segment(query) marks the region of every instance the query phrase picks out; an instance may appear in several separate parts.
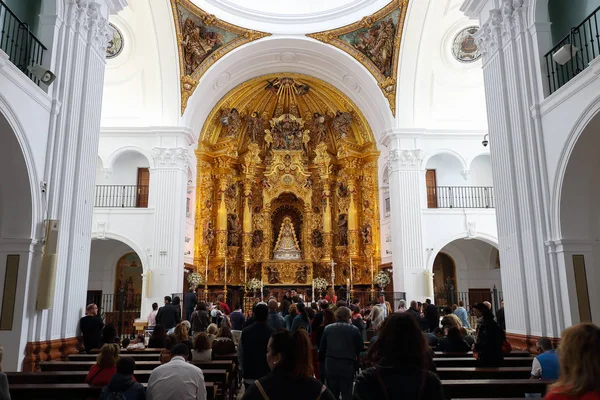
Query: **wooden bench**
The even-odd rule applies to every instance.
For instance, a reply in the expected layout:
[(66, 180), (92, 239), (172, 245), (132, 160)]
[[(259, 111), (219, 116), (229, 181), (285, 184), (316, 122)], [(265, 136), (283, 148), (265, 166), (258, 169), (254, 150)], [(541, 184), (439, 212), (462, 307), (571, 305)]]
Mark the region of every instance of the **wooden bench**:
[(520, 397), (524, 397), (525, 393), (540, 393), (545, 394), (547, 386), (552, 381), (548, 381), (525, 379), (480, 379), (470, 380), (464, 379), (462, 380), (442, 380), (442, 385), (446, 399), (471, 398), (493, 398), (504, 397), (509, 398)]
[[(473, 357), (473, 352), (459, 353), (455, 353), (435, 351), (435, 358), (439, 358), (468, 357)], [(525, 351), (512, 351), (512, 352), (504, 355), (505, 358), (520, 357), (527, 357), (534, 358), (529, 352)]]
[[(43, 383), (45, 384), (20, 384), (10, 385), (9, 390), (11, 395), (11, 399), (16, 400), (42, 400), (50, 399), (73, 400), (79, 400), (91, 398), (98, 399), (102, 388), (91, 386), (85, 383), (53, 384)], [(218, 389), (218, 385), (212, 382), (206, 382), (207, 398), (210, 400), (214, 400), (216, 391)]]
[[(120, 356), (124, 357), (128, 357), (132, 358), (137, 361), (159, 361), (159, 354), (152, 353), (134, 352), (121, 352)], [(98, 355), (92, 354), (71, 354), (67, 357), (69, 361), (96, 361)]]
[(443, 368), (437, 368), (437, 373), (440, 379), (454, 380), (459, 379), (528, 379), (531, 371), (531, 367), (500, 367), (496, 368), (486, 367), (466, 367), (462, 368), (458, 367), (445, 367)]
[[(450, 367), (478, 367), (480, 362), (476, 359), (471, 357), (459, 357), (453, 358), (450, 357), (446, 358), (434, 358), (433, 361), (437, 368)], [(524, 367), (526, 366), (531, 367), (534, 358), (528, 357), (512, 357), (510, 358), (505, 358), (500, 366), (505, 367)]]
[[(41, 371), (88, 371), (96, 363), (93, 361), (43, 361), (39, 363)], [(212, 361), (193, 363), (195, 365), (199, 366), (202, 370), (207, 369), (225, 369), (229, 372), (233, 372), (234, 363), (230, 360), (214, 360)], [(155, 361), (136, 361), (136, 370), (152, 370), (162, 364), (157, 360)]]
[[(120, 349), (120, 354), (127, 353), (139, 353), (156, 354), (160, 354), (163, 349), (164, 348), (144, 348), (146, 349), (142, 349), (129, 351), (125, 349)], [(100, 351), (100, 349), (92, 349), (90, 354), (98, 354)], [(84, 353), (79, 353), (82, 354), (86, 354)]]

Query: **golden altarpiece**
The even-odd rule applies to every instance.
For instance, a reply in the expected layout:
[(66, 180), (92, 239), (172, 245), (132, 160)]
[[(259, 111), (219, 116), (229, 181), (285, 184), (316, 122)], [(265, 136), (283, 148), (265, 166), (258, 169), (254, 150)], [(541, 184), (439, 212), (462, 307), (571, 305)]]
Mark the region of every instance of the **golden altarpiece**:
[(336, 285), (370, 285), (380, 261), (379, 246), (378, 151), (368, 123), (358, 108), (341, 92), (327, 83), (308, 76), (292, 74), (278, 74), (256, 78), (240, 85), (221, 99), (209, 115), (204, 125), (197, 151), (197, 185), (195, 237), (195, 264), (198, 272), (207, 275), (207, 286), (213, 290), (231, 287), (244, 287), (251, 278), (260, 279), (265, 287), (310, 287), (314, 278), (323, 276), (330, 284), (333, 270)]

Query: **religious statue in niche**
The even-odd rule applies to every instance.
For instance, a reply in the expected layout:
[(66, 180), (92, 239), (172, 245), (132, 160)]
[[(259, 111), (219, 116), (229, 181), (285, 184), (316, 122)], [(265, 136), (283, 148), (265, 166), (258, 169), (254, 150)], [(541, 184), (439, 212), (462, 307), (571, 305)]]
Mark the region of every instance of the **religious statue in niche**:
[(265, 131), (265, 142), (267, 143), (267, 147), (270, 147), (274, 150), (301, 150), (307, 144), (310, 139), (309, 130), (303, 130), (304, 122), (300, 119), (291, 114), (283, 114), (283, 115), (270, 121), (271, 129)]
[(273, 253), (274, 259), (281, 259), (285, 260), (294, 259), (301, 259), (301, 251), (296, 236), (293, 223), (290, 217), (286, 215), (283, 219), (278, 238)]
[(227, 223), (228, 235), (227, 246), (240, 246), (241, 226), (239, 219), (236, 214), (229, 214)]
[(227, 188), (225, 192), (226, 197), (231, 199), (235, 199), (236, 197), (237, 192), (236, 187), (236, 183), (234, 183), (228, 187)]
[(190, 18), (186, 18), (181, 29), (182, 37), (181, 46), (182, 44), (185, 69), (185, 73), (190, 76), (200, 64), (215, 50), (223, 44), (223, 36), (216, 29), (208, 30), (206, 26), (201, 26), (197, 24)]
[(280, 273), (279, 273), (278, 269), (274, 266), (268, 266), (267, 269), (267, 276), (269, 284), (276, 284), (281, 283)]
[(262, 243), (264, 238), (264, 234), (262, 230), (255, 230), (253, 231), (252, 240), (252, 247), (255, 248), (260, 247)]
[(313, 246), (317, 248), (319, 248), (323, 247), (323, 237), (321, 231), (318, 229), (314, 229), (312, 232), (311, 237), (311, 241)]
[(143, 271), (141, 262), (136, 253), (128, 253), (120, 258), (117, 264), (115, 286), (115, 293), (123, 292), (125, 299), (125, 309), (128, 310), (134, 309), (137, 305), (139, 308), (138, 300), (141, 301), (137, 295), (141, 295), (142, 285), (142, 280), (141, 275)]
[(365, 223), (362, 228), (361, 230), (361, 234), (363, 242), (366, 245), (372, 244), (372, 228), (370, 224), (369, 223)]
[(333, 120), (333, 128), (337, 133), (339, 138), (347, 138), (349, 135), (349, 131), (352, 121), (352, 115), (347, 112), (337, 111)]
[(338, 188), (338, 193), (339, 197), (344, 198), (348, 196), (349, 194), (349, 190), (347, 186), (342, 182), (340, 182)]
[(236, 108), (224, 109), (221, 115), (221, 122), (224, 127), (225, 125), (225, 136), (230, 137), (237, 137), (238, 134), (242, 125), (242, 118), (239, 112)]
[(298, 283), (303, 284), (307, 283), (308, 278), (307, 275), (308, 275), (307, 266), (302, 265), (304, 266), (299, 266), (296, 272), (295, 282), (293, 283)]
[(449, 277), (447, 277), (444, 284), (445, 288), (447, 304), (453, 304), (456, 302), (455, 297), (455, 287), (453, 278)]
[(313, 136), (314, 140), (314, 145), (320, 143), (326, 139), (326, 129), (325, 120), (326, 122), (325, 116), (317, 112), (313, 114), (313, 119), (311, 128), (311, 132)]
[(259, 116), (258, 112), (253, 112), (248, 118), (248, 135), (253, 143), (258, 143), (260, 148), (262, 142), (264, 141), (264, 135), (265, 131), (264, 126), (264, 122), (263, 117)]
[(348, 245), (348, 219), (346, 214), (341, 214), (340, 216), (339, 214), (338, 225), (338, 245), (340, 246), (344, 246)]

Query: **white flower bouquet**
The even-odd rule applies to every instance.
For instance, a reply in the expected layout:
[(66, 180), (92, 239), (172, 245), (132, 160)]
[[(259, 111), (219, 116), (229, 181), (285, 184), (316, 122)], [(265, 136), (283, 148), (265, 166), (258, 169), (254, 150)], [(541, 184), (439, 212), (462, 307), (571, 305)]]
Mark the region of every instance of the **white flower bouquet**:
[(314, 288), (320, 291), (325, 291), (328, 285), (328, 282), (323, 278), (318, 277), (313, 280), (313, 284)]
[(190, 274), (189, 274), (187, 278), (188, 283), (190, 283), (190, 285), (197, 286), (203, 283), (203, 277), (201, 274), (194, 272)]
[(253, 278), (247, 282), (247, 288), (252, 291), (258, 290), (261, 288), (262, 282), (256, 278)]
[(384, 289), (391, 281), (387, 273), (383, 271), (381, 271), (376, 274), (374, 278), (374, 282), (382, 289)]

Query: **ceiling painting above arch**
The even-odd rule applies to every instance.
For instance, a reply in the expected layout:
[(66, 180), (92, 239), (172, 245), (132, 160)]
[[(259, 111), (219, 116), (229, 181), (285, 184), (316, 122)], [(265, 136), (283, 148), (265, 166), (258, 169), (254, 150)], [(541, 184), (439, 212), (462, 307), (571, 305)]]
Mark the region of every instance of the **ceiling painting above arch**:
[(266, 33), (247, 29), (225, 22), (199, 8), (188, 0), (171, 0), (178, 43), (181, 81), (181, 114), (184, 112), (189, 98), (195, 89), (202, 75), (219, 59), (237, 47), (270, 35)]
[(372, 15), (364, 17), (355, 23), (331, 30), (309, 34), (307, 36), (332, 45), (348, 53), (372, 73), (388, 102), (393, 115), (395, 115), (395, 105), (397, 77), (399, 54), (405, 17), (408, 6), (408, 0), (394, 0), (383, 8)]

